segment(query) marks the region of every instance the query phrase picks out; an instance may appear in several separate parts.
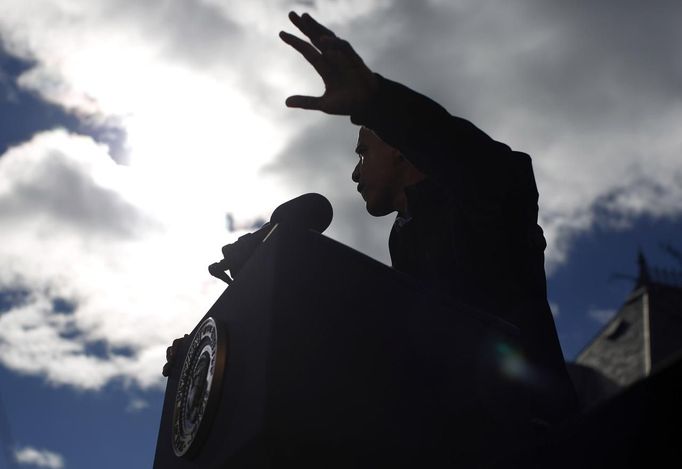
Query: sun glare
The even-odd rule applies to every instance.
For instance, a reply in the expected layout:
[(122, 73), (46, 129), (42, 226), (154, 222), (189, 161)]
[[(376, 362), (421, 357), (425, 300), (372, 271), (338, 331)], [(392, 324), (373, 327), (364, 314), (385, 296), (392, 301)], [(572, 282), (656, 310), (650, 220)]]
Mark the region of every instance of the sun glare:
[(257, 112), (248, 96), (236, 88), (238, 70), (222, 69), (213, 74), (190, 68), (185, 64), (160, 59), (158, 49), (150, 45), (133, 47), (125, 37), (106, 44), (99, 44), (68, 56), (62, 65), (81, 95), (80, 101), (87, 104), (92, 98), (102, 116), (117, 116), (124, 127), (130, 164), (130, 173), (135, 182), (133, 190), (135, 199), (162, 220), (171, 225), (181, 212), (186, 223), (188, 218), (217, 217), (223, 221), (226, 211), (243, 218), (256, 218), (264, 215), (281, 196), (275, 187), (268, 186), (261, 180), (260, 169), (274, 158), (284, 145), (286, 135), (261, 113)]
[[(245, 213), (259, 210), (258, 206), (249, 204), (250, 194), (258, 190), (258, 173), (260, 168), (272, 160), (282, 145), (283, 138), (267, 120), (254, 112), (248, 101), (225, 84), (199, 77), (186, 77), (179, 73), (166, 80), (144, 99), (144, 103), (124, 120), (128, 137), (132, 169), (155, 189), (147, 194), (152, 203), (165, 205), (165, 201), (173, 200), (173, 205), (188, 204), (196, 207), (219, 206), (223, 209)], [(167, 96), (175, 96), (171, 101)], [(153, 200), (159, 196), (163, 200)]]

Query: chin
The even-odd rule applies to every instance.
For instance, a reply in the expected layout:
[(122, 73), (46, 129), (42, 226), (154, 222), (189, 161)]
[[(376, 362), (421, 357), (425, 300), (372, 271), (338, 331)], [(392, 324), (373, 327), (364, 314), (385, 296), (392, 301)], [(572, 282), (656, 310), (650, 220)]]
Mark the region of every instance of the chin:
[(366, 205), (366, 209), (369, 214), (375, 217), (382, 217), (387, 215), (395, 211), (391, 208), (373, 205), (368, 202)]

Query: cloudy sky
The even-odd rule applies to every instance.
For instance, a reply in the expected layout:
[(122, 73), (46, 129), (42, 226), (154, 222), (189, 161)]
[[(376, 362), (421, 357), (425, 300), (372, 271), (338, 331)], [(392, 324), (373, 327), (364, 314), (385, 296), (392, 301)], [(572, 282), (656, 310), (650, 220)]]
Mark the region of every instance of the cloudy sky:
[[(219, 258), (220, 247), (269, 215), (278, 204), (304, 192), (320, 192), (331, 200), (336, 215), (327, 235), (388, 263), (387, 236), (392, 220), (369, 217), (350, 179), (357, 130), (344, 118), (284, 108), (283, 101), (289, 94), (320, 94), (323, 86), (310, 67), (276, 37), (279, 30), (293, 31), (285, 15), (289, 10), (308, 11), (351, 42), (373, 70), (423, 92), (501, 141), (532, 156), (540, 194), (541, 223), (546, 233), (550, 297), (565, 355), (572, 359), (623, 300), (632, 282), (614, 279), (613, 274), (636, 275), (635, 258), (638, 247), (661, 266), (671, 262), (658, 245), (668, 242), (682, 249), (682, 39), (680, 2), (503, 0), (338, 0), (334, 1), (234, 0), (2, 0), (0, 31), (0, 397), (0, 466), (63, 468), (151, 467), (165, 382), (160, 375), (166, 345), (192, 328), (222, 291), (222, 284), (206, 274), (206, 266)], [(228, 213), (238, 231), (227, 230)]]

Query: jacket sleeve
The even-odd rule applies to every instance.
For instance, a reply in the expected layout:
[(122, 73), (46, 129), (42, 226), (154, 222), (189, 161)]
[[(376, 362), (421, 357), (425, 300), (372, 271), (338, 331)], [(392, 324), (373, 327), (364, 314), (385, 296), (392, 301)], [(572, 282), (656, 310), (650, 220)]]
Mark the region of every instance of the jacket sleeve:
[(371, 100), (364, 108), (351, 115), (352, 123), (370, 128), (387, 143), (396, 148), (418, 169), (454, 195), (456, 200), (481, 214), (499, 209), (501, 200), (514, 190), (514, 174), (519, 172), (519, 166), (529, 166), (530, 159), (527, 155), (513, 151), (506, 145), (495, 141), (467, 120), (453, 116), (435, 101), (400, 84), (377, 75), (379, 82), (378, 88)]

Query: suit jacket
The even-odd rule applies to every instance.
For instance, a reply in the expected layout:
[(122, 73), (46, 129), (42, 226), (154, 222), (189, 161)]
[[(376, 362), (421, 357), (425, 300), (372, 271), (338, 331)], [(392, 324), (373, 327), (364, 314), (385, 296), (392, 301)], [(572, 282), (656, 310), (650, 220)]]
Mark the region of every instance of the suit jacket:
[(534, 413), (547, 422), (559, 422), (575, 410), (577, 401), (564, 361), (550, 309), (547, 302), (544, 266), (545, 238), (537, 222), (538, 195), (530, 157), (492, 139), (468, 121), (451, 115), (434, 101), (404, 86), (377, 75), (380, 86), (366, 107), (351, 115), (352, 122), (369, 128), (388, 144), (396, 148), (428, 178), (406, 189), (408, 213), (399, 215), (390, 235), (389, 244), (393, 267), (415, 278), (429, 288), (435, 288), (460, 301), (498, 316), (520, 328), (525, 367), (519, 373), (532, 390)]

